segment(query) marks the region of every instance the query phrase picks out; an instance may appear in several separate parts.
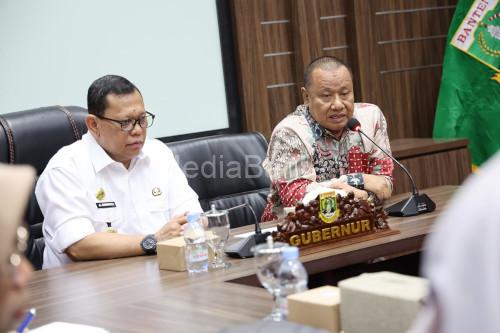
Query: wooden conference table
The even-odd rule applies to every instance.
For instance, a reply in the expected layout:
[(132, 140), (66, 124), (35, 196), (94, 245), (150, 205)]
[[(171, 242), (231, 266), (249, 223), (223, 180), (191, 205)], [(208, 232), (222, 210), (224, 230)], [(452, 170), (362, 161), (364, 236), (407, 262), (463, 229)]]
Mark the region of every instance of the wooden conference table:
[[(37, 316), (31, 327), (36, 327), (54, 321), (62, 321), (92, 325), (102, 327), (112, 332), (213, 332), (225, 327), (257, 321), (270, 313), (272, 305), (271, 296), (264, 289), (229, 281), (235, 280), (242, 281), (255, 279), (254, 259), (229, 259), (233, 267), (222, 271), (214, 271), (195, 277), (188, 277), (187, 273), (159, 270), (155, 256), (143, 256), (133, 258), (77, 263), (58, 268), (34, 272), (33, 277), (28, 287), (32, 297), (29, 306), (37, 308)], [(421, 191), (428, 194), (438, 205), (435, 212), (413, 217), (388, 219), (392, 229), (400, 230), (399, 234), (365, 241), (306, 255), (301, 257), (309, 274), (313, 274), (396, 254), (417, 252), (422, 248), (422, 242), (436, 218), (441, 212), (457, 186), (443, 186)], [(250, 227), (232, 229), (232, 234), (248, 231)], [(390, 200), (396, 201), (405, 195), (398, 195)]]

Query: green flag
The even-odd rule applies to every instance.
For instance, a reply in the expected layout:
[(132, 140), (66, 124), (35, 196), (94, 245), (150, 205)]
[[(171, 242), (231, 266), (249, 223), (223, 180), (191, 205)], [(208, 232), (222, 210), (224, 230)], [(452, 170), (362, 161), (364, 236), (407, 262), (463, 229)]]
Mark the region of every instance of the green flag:
[(460, 0), (457, 5), (449, 32), (443, 67), (443, 72), (438, 100), (433, 134), (435, 138), (445, 138), (464, 137), (469, 139), (469, 148), (471, 152), (473, 165), (479, 166), (500, 149), (500, 0)]

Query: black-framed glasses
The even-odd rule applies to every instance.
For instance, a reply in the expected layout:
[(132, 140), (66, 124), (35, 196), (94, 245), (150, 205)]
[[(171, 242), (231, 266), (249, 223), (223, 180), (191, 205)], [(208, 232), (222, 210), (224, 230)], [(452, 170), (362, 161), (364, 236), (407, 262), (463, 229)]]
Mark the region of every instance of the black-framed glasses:
[(137, 125), (138, 123), (141, 128), (147, 128), (151, 127), (154, 121), (155, 117), (155, 115), (151, 113), (146, 111), (146, 113), (140, 117), (136, 119), (118, 120), (96, 115), (98, 118), (118, 123), (120, 126), (122, 131), (128, 132), (132, 131), (135, 127), (136, 123)]

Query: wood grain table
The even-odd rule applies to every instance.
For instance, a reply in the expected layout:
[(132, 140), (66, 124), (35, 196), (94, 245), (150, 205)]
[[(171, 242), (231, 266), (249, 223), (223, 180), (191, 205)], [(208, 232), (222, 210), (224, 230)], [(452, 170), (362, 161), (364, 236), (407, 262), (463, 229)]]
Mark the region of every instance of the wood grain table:
[[(232, 267), (226, 270), (214, 271), (195, 277), (188, 277), (187, 273), (159, 270), (155, 256), (143, 256), (132, 258), (77, 263), (58, 268), (33, 272), (33, 277), (28, 287), (31, 294), (30, 307), (35, 307), (38, 314), (31, 327), (36, 327), (54, 321), (62, 321), (99, 326), (114, 332), (213, 332), (224, 327), (252, 322), (261, 319), (271, 311), (272, 303), (271, 296), (264, 289), (238, 283), (255, 277), (254, 259), (230, 259)], [(444, 186), (424, 190), (438, 205), (435, 212), (413, 217), (388, 219), (392, 229), (400, 230), (398, 234), (310, 254), (301, 257), (309, 274), (326, 271), (383, 257), (403, 253), (409, 253), (421, 250), (423, 240), (457, 187), (453, 186)], [(249, 226), (232, 230), (232, 234), (248, 231)], [(395, 201), (405, 196), (399, 194), (390, 201)]]

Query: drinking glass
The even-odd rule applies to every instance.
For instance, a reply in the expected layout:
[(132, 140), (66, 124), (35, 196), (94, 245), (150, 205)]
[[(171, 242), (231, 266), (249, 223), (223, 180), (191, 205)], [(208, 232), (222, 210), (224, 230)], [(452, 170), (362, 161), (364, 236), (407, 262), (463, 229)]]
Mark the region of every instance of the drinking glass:
[(254, 254), (258, 278), (261, 283), (271, 294), (273, 298), (273, 308), (271, 314), (265, 318), (275, 321), (280, 321), (286, 319), (282, 309), (285, 300), (280, 295), (280, 287), (278, 279), (278, 273), (281, 263), (283, 262), (282, 249), (288, 246), (288, 244), (279, 242), (273, 243), (266, 243), (255, 246), (252, 250)]
[(209, 211), (202, 214), (205, 219), (204, 224), (207, 236), (207, 243), (214, 254), (214, 259), (210, 264), (210, 268), (215, 269), (221, 269), (228, 268), (232, 265), (224, 260), (224, 247), (228, 239), (230, 231), (230, 225), (227, 211), (223, 210), (216, 210), (212, 204), (212, 209)]

